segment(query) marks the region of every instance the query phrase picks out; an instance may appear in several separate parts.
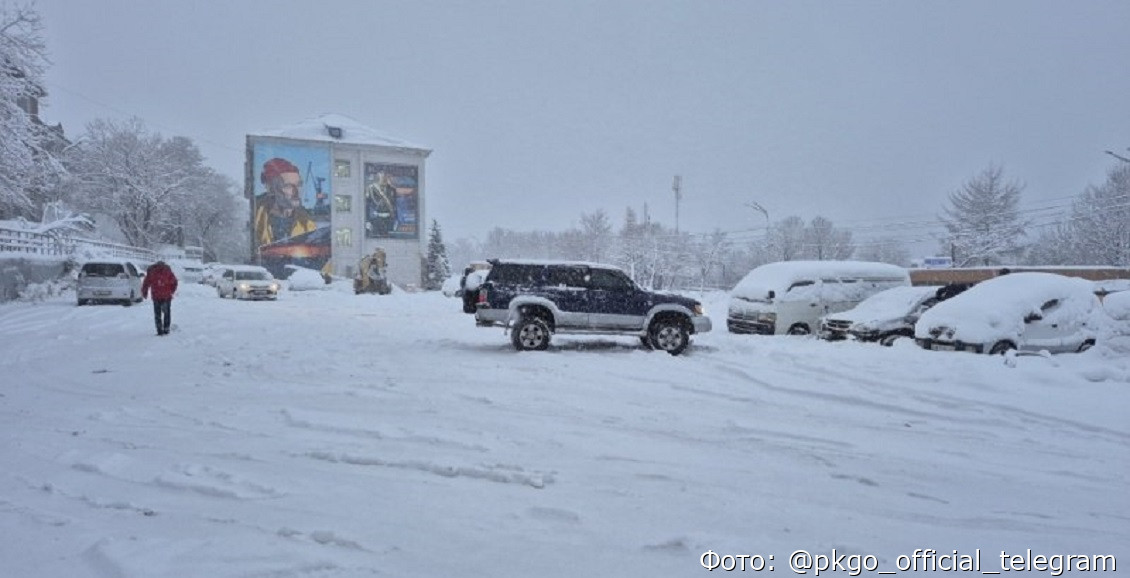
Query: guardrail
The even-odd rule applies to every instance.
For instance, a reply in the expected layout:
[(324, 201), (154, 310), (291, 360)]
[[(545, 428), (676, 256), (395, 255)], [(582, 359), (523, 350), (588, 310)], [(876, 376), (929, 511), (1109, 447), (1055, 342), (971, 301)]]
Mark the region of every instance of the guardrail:
[(0, 226), (0, 255), (19, 256), (41, 256), (62, 258), (81, 257), (87, 252), (104, 257), (124, 258), (151, 261), (157, 260), (157, 254), (151, 250), (117, 243), (59, 235), (54, 235)]

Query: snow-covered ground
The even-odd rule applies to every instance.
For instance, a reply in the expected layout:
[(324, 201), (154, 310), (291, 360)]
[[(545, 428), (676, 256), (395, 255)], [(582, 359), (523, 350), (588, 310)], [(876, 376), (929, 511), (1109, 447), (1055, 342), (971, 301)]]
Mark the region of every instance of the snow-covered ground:
[(276, 303), (220, 300), (212, 287), (185, 285), (173, 305), (174, 333), (156, 337), (149, 305), (76, 307), (71, 293), (0, 307), (0, 575), (15, 577), (311, 577), (704, 576), (703, 554), (762, 556), (775, 573), (789, 575), (789, 553), (874, 555), (880, 570), (891, 571), (917, 548), (981, 556), (982, 571), (1001, 571), (1000, 550), (1022, 555), (1110, 554), (1130, 569), (1130, 365), (1125, 354), (1101, 345), (1081, 355), (1002, 357), (921, 351), (905, 340), (891, 347), (797, 337), (736, 336), (725, 333), (725, 294), (705, 295), (716, 331), (699, 337), (683, 357), (642, 350), (634, 337), (556, 338), (550, 352), (515, 353), (500, 329), (478, 329), (456, 300), (432, 294), (355, 295), (344, 281), (327, 291), (284, 292)]

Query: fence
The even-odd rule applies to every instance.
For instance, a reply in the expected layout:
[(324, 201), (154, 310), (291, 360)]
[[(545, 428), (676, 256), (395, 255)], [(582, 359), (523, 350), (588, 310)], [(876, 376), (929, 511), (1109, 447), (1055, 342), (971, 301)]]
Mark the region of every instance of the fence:
[(146, 261), (155, 261), (158, 255), (150, 250), (111, 242), (42, 233), (0, 226), (0, 256), (19, 257), (41, 256), (51, 258), (65, 259), (70, 257), (81, 258), (88, 254), (101, 257), (125, 258)]

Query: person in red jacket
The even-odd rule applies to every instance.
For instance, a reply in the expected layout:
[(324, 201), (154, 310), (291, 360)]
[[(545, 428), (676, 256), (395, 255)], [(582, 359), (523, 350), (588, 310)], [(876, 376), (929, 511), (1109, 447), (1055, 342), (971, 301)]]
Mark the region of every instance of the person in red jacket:
[(171, 302), (178, 285), (178, 280), (170, 267), (163, 261), (158, 261), (149, 267), (142, 284), (141, 290), (143, 299), (148, 297), (151, 290), (157, 332), (157, 336), (169, 334), (171, 325)]

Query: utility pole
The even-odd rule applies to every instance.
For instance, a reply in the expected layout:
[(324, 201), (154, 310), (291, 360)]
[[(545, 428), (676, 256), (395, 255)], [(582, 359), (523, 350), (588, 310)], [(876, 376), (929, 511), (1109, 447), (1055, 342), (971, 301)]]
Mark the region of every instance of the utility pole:
[(675, 197), (675, 231), (677, 235), (679, 232), (679, 211), (681, 199), (681, 175), (675, 175), (673, 183), (673, 190)]

